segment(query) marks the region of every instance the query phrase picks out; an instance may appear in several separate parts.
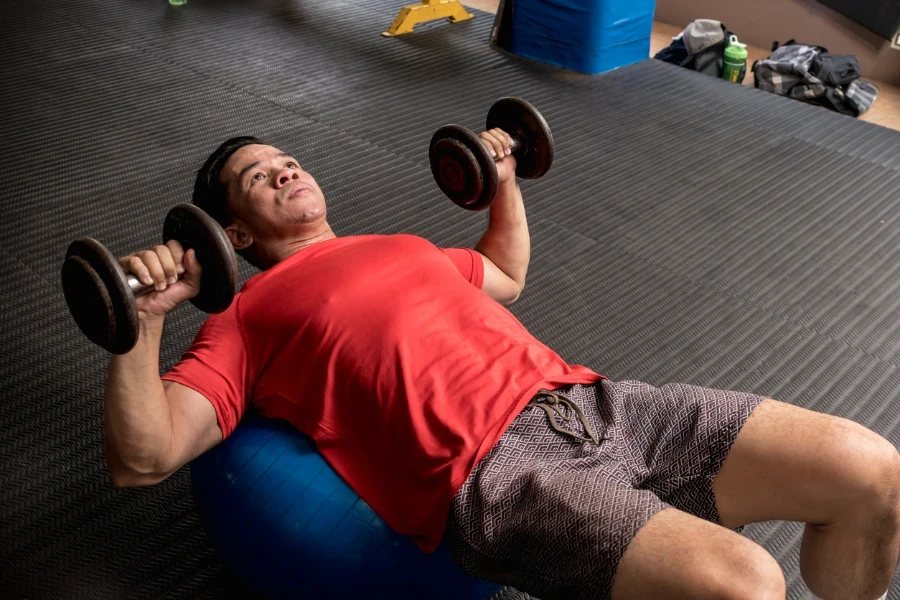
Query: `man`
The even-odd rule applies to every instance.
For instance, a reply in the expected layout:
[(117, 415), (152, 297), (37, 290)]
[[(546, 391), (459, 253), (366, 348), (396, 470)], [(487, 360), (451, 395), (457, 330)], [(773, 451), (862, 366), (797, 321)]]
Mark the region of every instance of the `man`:
[(327, 223), (324, 197), (314, 178), (291, 156), (254, 138), (233, 138), (216, 150), (198, 173), (193, 200), (223, 225), (235, 249), (263, 271), (248, 281), (227, 311), (209, 317), (180, 362), (160, 379), (157, 360), (165, 315), (202, 286), (202, 265), (175, 242), (121, 259), (122, 265), (157, 290), (138, 299), (141, 338), (132, 352), (112, 358), (106, 395), (106, 448), (110, 476), (116, 486), (144, 486), (159, 482), (234, 431), (248, 402), (270, 417), (285, 419), (313, 438), (323, 456), (392, 527), (430, 552), (445, 538), (462, 567), (476, 576), (518, 587), (546, 600), (553, 598), (785, 598), (785, 582), (778, 564), (765, 550), (737, 532), (747, 523), (779, 519), (806, 522), (800, 557), (802, 575), (814, 594), (827, 599), (874, 599), (886, 593), (900, 552), (900, 456), (889, 442), (856, 423), (749, 394), (678, 385), (656, 388), (637, 382), (613, 382), (587, 368), (568, 364), (536, 339), (502, 305), (514, 302), (524, 287), (530, 252), (529, 232), (508, 135), (496, 129), (479, 136), (498, 160), (500, 191), (490, 210), (489, 226), (474, 249), (442, 249), (412, 235), (337, 237)]

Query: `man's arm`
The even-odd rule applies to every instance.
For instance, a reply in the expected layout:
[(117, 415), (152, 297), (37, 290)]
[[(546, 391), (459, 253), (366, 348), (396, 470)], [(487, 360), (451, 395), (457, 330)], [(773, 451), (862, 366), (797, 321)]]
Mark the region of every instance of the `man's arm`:
[[(109, 369), (104, 402), (106, 460), (110, 478), (116, 487), (149, 485), (162, 481), (181, 466), (216, 443), (221, 437), (214, 409), (207, 399), (184, 386), (164, 385), (159, 375), (159, 351), (165, 315), (174, 307), (195, 295), (198, 291), (201, 269), (192, 250), (186, 255), (177, 241), (121, 259), (121, 264), (144, 284), (154, 285), (155, 291), (138, 298), (139, 338), (134, 348), (126, 354), (112, 357)], [(177, 281), (178, 274), (183, 272), (186, 277)]]
[(522, 194), (515, 177), (516, 160), (507, 152), (512, 142), (506, 133), (496, 129), (481, 134), (481, 138), (495, 157), (502, 153), (505, 157), (497, 165), (500, 182), (497, 196), (490, 207), (488, 228), (474, 248), (484, 257), (485, 271), (483, 290), (498, 301), (506, 305), (515, 302), (524, 287), (530, 258), (530, 238)]
[(104, 412), (105, 422), (105, 452), (110, 481), (117, 487), (133, 487), (153, 485), (165, 479), (186, 463), (221, 441), (222, 436), (212, 404), (196, 391), (174, 382), (162, 382), (158, 369), (162, 319), (153, 322), (142, 321), (138, 343), (128, 354), (112, 357), (106, 387)]

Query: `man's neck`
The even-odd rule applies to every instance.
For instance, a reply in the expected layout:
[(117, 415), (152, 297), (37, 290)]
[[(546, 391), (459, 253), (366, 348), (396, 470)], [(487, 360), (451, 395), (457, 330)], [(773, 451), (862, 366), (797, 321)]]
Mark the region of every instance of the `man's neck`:
[(268, 262), (273, 266), (300, 251), (314, 245), (337, 237), (327, 222), (321, 229), (311, 236), (288, 241), (273, 251), (271, 258)]

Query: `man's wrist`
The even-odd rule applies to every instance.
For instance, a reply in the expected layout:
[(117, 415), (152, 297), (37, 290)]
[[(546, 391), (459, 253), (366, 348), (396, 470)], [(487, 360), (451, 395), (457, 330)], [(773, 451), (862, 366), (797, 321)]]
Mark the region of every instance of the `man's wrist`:
[(519, 188), (517, 178), (513, 177), (509, 179), (500, 182), (498, 188), (498, 196), (513, 195), (518, 192)]
[(142, 313), (139, 316), (139, 335), (161, 335), (164, 326), (165, 315), (153, 315)]

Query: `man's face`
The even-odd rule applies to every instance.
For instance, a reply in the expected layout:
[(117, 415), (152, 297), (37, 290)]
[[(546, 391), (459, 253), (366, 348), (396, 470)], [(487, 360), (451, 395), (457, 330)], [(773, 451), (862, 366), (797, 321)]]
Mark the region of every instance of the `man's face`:
[(258, 241), (294, 236), (318, 221), (324, 221), (326, 214), (324, 195), (313, 177), (302, 169), (296, 159), (271, 146), (261, 145), (247, 145), (238, 150), (227, 160), (219, 180), (226, 185), (229, 207), (236, 220), (240, 221), (254, 239)]

